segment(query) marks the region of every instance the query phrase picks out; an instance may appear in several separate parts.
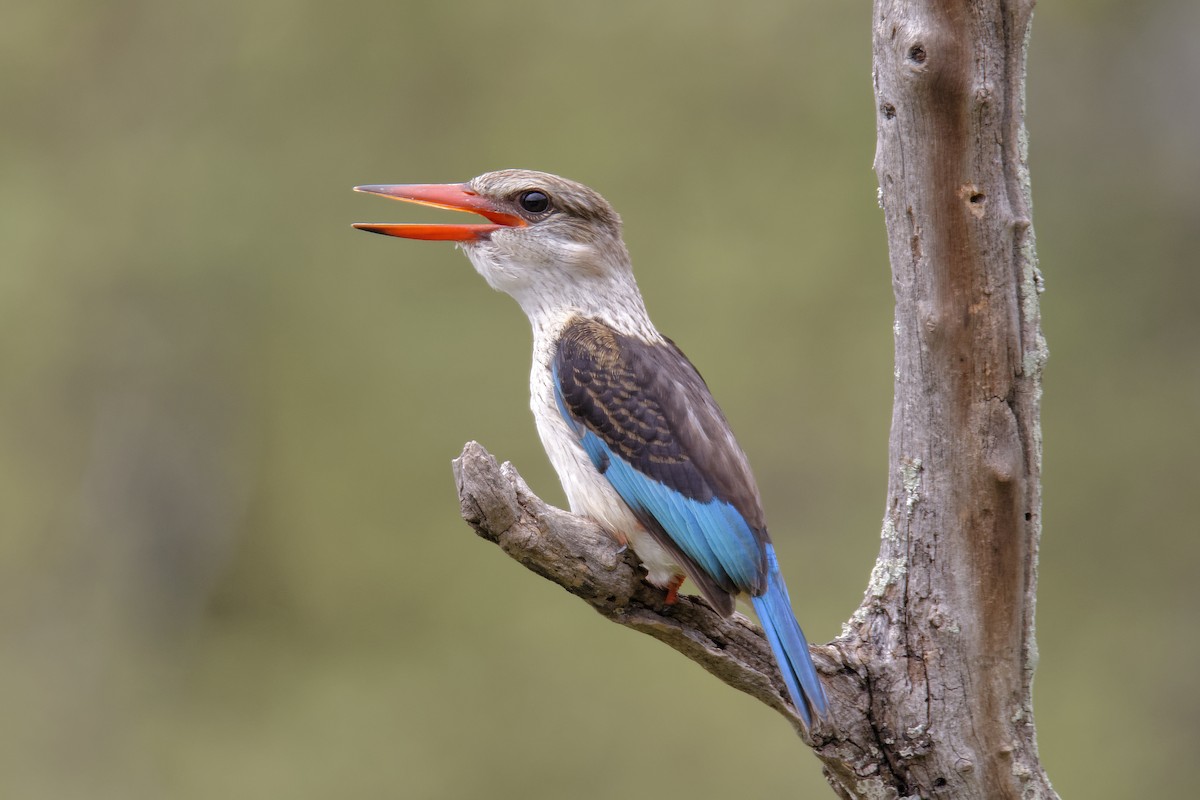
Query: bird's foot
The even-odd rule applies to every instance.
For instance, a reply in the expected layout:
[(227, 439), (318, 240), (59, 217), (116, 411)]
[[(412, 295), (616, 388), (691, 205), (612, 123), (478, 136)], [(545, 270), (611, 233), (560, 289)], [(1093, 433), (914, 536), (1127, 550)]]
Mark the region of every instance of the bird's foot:
[(678, 601), (678, 592), (687, 577), (681, 574), (672, 577), (667, 586), (667, 594), (665, 600), (665, 605), (675, 605)]

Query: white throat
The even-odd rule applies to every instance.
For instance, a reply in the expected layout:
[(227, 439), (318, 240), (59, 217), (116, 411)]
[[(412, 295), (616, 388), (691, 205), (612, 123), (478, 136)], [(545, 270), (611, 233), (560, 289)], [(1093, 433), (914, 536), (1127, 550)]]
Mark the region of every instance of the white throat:
[[(507, 293), (517, 301), (531, 323), (535, 341), (535, 352), (556, 339), (561, 328), (571, 317), (582, 316), (600, 320), (620, 333), (636, 336), (648, 342), (657, 342), (663, 340), (651, 321), (625, 254), (600, 254), (590, 245), (560, 242), (549, 252), (510, 252), (488, 247), (468, 246), (464, 248), (474, 267), (494, 289)], [(620, 257), (620, 263), (601, 263), (603, 255)]]

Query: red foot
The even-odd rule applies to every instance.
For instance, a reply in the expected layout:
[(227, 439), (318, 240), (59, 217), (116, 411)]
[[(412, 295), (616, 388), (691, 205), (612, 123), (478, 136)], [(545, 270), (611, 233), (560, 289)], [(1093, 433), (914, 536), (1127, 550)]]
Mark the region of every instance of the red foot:
[(668, 605), (673, 605), (677, 603), (678, 599), (678, 592), (687, 577), (681, 574), (673, 577), (668, 584), (665, 602)]

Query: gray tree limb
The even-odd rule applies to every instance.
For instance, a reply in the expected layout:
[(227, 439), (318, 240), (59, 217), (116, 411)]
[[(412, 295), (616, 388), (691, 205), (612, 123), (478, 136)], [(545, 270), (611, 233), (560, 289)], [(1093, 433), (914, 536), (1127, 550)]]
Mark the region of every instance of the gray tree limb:
[(554, 582), (591, 605), (606, 618), (655, 637), (673, 647), (733, 687), (744, 691), (782, 713), (802, 733), (801, 721), (784, 699), (783, 684), (760, 628), (740, 613), (724, 619), (700, 597), (680, 594), (675, 605), (665, 605), (665, 593), (644, 581), (644, 571), (632, 551), (623, 549), (595, 523), (549, 505), (534, 495), (512, 465), (506, 462), (502, 467), (479, 443), (469, 442), (453, 464), (464, 518), (480, 536), (499, 545), (503, 551), (534, 572)]
[(1041, 331), (1024, 123), (1025, 60), (1032, 9), (1030, 0), (875, 0), (873, 37), (877, 135), (876, 169), (887, 227), (895, 297), (895, 394), (890, 446), (890, 478), (879, 554), (863, 600), (836, 641), (811, 648), (832, 706), (830, 722), (806, 733), (783, 698), (782, 684), (760, 629), (744, 617), (722, 618), (697, 597), (666, 607), (663, 593), (644, 583), (638, 562), (591, 523), (545, 504), (532, 494), (510, 465), (499, 466), (477, 443), (468, 444), (455, 466), (464, 518), (482, 535), (529, 568), (586, 601), (608, 618), (661, 639), (726, 682), (784, 714), (823, 763), (831, 787), (842, 798), (1056, 798), (1038, 759), (1030, 693), (1037, 652), (1034, 623), (1038, 544), (1041, 530), (1039, 405), (1046, 346)]

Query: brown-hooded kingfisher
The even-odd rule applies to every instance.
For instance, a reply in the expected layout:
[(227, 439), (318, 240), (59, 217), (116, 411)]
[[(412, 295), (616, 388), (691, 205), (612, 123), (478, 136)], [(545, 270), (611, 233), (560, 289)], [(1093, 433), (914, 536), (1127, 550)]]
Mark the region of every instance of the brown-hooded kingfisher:
[(649, 318), (622, 239), (620, 217), (600, 195), (586, 186), (551, 174), (522, 170), (501, 170), (458, 184), (367, 185), (355, 190), (414, 203), (476, 213), (488, 224), (355, 224), (355, 228), (404, 238), (456, 242), (491, 286), (514, 297), (528, 317), (534, 330), (531, 406), (543, 445), (564, 486), (572, 511), (596, 521), (622, 545), (627, 543), (644, 563), (651, 584), (667, 588), (670, 603), (687, 575), (695, 582), (706, 600), (723, 615), (731, 615), (737, 595), (748, 595), (764, 629), (794, 705), (807, 725), (827, 715), (827, 700), (792, 607), (768, 532), (756, 484), (746, 457), (698, 371), (672, 341), (659, 333)]

